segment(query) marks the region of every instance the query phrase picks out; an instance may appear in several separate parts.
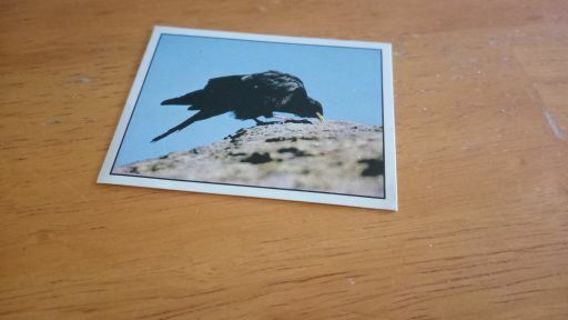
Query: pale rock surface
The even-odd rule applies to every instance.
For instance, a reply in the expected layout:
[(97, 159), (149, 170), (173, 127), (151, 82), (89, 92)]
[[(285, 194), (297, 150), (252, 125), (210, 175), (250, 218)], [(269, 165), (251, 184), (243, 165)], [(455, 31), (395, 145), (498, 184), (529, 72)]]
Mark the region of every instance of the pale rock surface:
[(211, 182), (290, 189), (327, 192), (377, 197), (384, 197), (383, 182), (384, 178), (383, 137), (382, 127), (341, 121), (325, 121), (321, 123), (288, 122), (256, 126), (240, 130), (218, 142), (186, 151), (173, 152), (157, 159), (144, 160), (114, 169), (114, 173), (195, 181)]

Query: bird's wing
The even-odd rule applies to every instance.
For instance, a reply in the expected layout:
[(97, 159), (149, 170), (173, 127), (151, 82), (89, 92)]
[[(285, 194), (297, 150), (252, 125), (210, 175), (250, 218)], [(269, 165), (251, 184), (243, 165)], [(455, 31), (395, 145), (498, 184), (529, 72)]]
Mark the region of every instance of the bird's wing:
[(229, 76), (210, 79), (205, 87), (202, 89), (191, 92), (179, 97), (168, 99), (162, 102), (162, 105), (189, 105), (188, 110), (195, 110), (208, 109), (217, 105), (224, 100), (229, 99), (229, 100), (234, 99), (234, 93), (239, 91), (241, 76), (237, 75), (235, 76)]
[(243, 78), (243, 86), (252, 92), (261, 93), (266, 103), (274, 106), (287, 104), (293, 96), (299, 95), (303, 96), (307, 96), (303, 82), (298, 78), (289, 74), (273, 71), (260, 73), (251, 75)]
[(264, 72), (265, 73), (254, 74), (248, 77), (246, 77), (242, 80), (246, 83), (256, 84), (268, 89), (279, 91), (286, 91), (290, 92), (294, 91), (299, 88), (304, 88), (303, 82), (298, 78), (289, 74), (282, 73), (274, 71)]
[(204, 89), (205, 90), (211, 93), (220, 92), (224, 92), (232, 90), (239, 87), (242, 82), (243, 75), (233, 75), (229, 76), (214, 78), (210, 79)]

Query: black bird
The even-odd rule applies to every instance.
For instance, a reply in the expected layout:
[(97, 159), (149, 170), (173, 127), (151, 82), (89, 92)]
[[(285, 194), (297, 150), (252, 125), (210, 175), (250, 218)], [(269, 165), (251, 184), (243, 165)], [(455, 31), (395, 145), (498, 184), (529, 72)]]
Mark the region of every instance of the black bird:
[(236, 118), (242, 120), (252, 119), (258, 124), (265, 124), (257, 117), (273, 117), (273, 112), (279, 112), (290, 113), (302, 117), (323, 119), (323, 112), (321, 104), (308, 96), (303, 83), (298, 77), (277, 71), (267, 71), (265, 72), (246, 75), (233, 75), (210, 79), (205, 87), (176, 98), (169, 99), (162, 102), (161, 105), (189, 105), (188, 110), (199, 110), (194, 115), (160, 135), (154, 138), (152, 142), (158, 141), (177, 131), (181, 130), (195, 122), (213, 117), (228, 112), (233, 112)]

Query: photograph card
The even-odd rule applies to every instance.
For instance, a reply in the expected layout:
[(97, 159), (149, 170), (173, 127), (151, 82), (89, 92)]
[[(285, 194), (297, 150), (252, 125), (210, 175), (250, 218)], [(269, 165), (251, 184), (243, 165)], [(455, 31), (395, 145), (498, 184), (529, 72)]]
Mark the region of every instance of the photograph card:
[(153, 31), (98, 178), (99, 183), (299, 201), (391, 210), (397, 210), (395, 135), (392, 53), (391, 44), (382, 43), (238, 33), (157, 26)]

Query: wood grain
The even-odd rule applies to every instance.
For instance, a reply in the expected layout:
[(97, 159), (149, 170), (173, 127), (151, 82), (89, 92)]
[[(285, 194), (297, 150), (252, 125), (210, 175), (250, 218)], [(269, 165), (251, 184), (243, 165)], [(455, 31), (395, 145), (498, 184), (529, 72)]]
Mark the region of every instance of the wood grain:
[[(568, 319), (568, 4), (565, 0), (519, 1), (180, 1), (4, 1), (0, 2), (0, 165), (0, 317), (10, 319)], [(395, 54), (395, 80), (400, 211), (396, 214), (344, 207), (99, 185), (95, 181), (153, 24), (262, 33), (393, 42)]]

